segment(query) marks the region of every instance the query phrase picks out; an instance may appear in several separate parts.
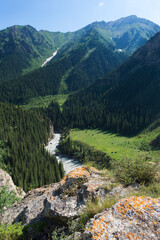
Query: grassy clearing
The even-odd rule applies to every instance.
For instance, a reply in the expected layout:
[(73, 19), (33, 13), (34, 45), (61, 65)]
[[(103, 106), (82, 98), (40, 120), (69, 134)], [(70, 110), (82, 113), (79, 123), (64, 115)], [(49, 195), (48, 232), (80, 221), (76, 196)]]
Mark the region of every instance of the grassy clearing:
[(64, 103), (67, 99), (68, 95), (66, 94), (61, 94), (59, 95), (50, 95), (42, 97), (33, 98), (27, 103), (29, 104), (23, 105), (24, 110), (25, 109), (36, 108), (43, 108), (48, 107), (48, 105), (53, 101), (57, 101), (60, 106), (62, 111), (62, 107)]
[(96, 149), (106, 153), (112, 158), (116, 160), (121, 160), (125, 158), (136, 159), (139, 155), (143, 155), (147, 154), (150, 157), (155, 161), (160, 161), (160, 151), (156, 151), (151, 149), (149, 143), (159, 135), (160, 131), (160, 120), (157, 120), (151, 125), (141, 133), (139, 135), (132, 137), (126, 137), (116, 134), (111, 133), (106, 131), (104, 132), (100, 130), (96, 129), (92, 130), (83, 130), (75, 129), (71, 130), (70, 135), (72, 140), (78, 140), (87, 144), (95, 148)]

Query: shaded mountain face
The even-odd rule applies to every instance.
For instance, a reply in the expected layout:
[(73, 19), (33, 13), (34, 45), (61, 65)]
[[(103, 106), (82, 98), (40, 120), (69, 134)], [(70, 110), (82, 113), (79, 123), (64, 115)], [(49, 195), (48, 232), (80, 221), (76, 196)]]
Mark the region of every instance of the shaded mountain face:
[(67, 124), (76, 127), (98, 127), (110, 130), (127, 134), (135, 133), (140, 130), (145, 126), (160, 113), (160, 63), (160, 33), (157, 34), (141, 48), (134, 53), (132, 57), (131, 57), (114, 72), (99, 80), (94, 83), (89, 87), (71, 96), (64, 106), (64, 117)]
[(42, 62), (50, 55), (55, 51), (55, 46), (54, 42), (48, 39), (31, 26), (13, 26), (1, 31), (0, 32), (0, 81), (12, 78), (30, 71), (41, 66)]
[[(8, 101), (14, 103), (24, 103), (29, 99), (36, 96), (44, 96), (49, 94), (68, 93), (81, 89), (90, 85), (97, 79), (101, 78), (107, 73), (111, 72), (126, 60), (130, 54), (155, 33), (160, 30), (159, 26), (149, 21), (134, 16), (130, 16), (116, 21), (107, 23), (103, 22), (96, 22), (87, 26), (84, 28), (72, 33), (59, 33), (61, 32), (54, 33), (46, 31), (35, 32), (35, 30), (30, 27), (18, 27), (18, 29), (25, 28), (30, 29), (25, 41), (29, 41), (32, 32), (34, 31), (34, 36), (30, 42), (40, 50), (44, 53), (40, 47), (39, 42), (50, 44), (53, 46), (52, 51), (58, 48), (58, 53), (49, 63), (46, 67), (39, 69), (24, 76), (12, 79), (10, 82), (1, 82), (0, 87), (1, 96), (0, 101)], [(30, 57), (34, 53), (29, 45), (28, 46), (27, 54), (31, 53)], [(17, 65), (18, 69), (15, 73), (19, 73), (19, 65)], [(26, 64), (27, 58), (25, 58), (25, 62), (21, 62)], [(16, 49), (22, 45), (18, 44)], [(131, 37), (126, 38), (126, 34)], [(134, 32), (130, 30), (134, 28)], [(48, 45), (44, 46), (48, 49)], [(36, 53), (34, 59), (37, 58)], [(36, 36), (39, 36), (38, 41)], [(19, 57), (16, 58), (19, 60), (20, 61)], [(16, 66), (16, 61), (14, 61), (14, 62)], [(123, 42), (123, 47), (121, 46)]]
[(87, 86), (94, 81), (100, 77), (111, 71), (117, 67), (129, 57), (125, 54), (117, 51), (114, 46), (107, 41), (107, 39), (103, 38), (95, 28), (91, 28), (86, 31), (81, 30), (77, 32), (75, 37), (70, 41), (62, 47), (57, 55), (52, 61), (49, 65), (54, 65), (61, 60), (65, 66), (69, 60), (71, 64), (63, 76), (60, 87), (60, 92), (66, 91), (71, 92), (75, 91)]

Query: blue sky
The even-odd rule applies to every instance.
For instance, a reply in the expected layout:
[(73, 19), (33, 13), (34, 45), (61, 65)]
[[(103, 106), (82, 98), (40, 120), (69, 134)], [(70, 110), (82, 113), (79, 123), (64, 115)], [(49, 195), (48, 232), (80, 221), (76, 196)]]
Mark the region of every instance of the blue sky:
[(0, 0), (0, 29), (3, 29), (9, 26), (16, 25), (31, 25), (38, 30), (43, 29), (53, 31), (60, 31), (64, 32), (77, 30), (95, 21), (110, 21), (134, 14), (140, 17), (148, 19), (160, 25), (160, 0)]

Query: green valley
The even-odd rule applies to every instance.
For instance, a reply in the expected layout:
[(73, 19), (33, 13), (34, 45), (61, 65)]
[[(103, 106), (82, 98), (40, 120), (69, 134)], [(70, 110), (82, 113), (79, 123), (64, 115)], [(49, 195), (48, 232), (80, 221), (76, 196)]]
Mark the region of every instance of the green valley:
[[(13, 240), (23, 239), (28, 240), (34, 239), (55, 240), (72, 239), (76, 240), (89, 239), (139, 239), (139, 230), (142, 225), (142, 236), (152, 237), (158, 240), (158, 229), (160, 229), (160, 199), (152, 199), (148, 197), (160, 198), (160, 66), (160, 27), (152, 22), (133, 15), (110, 22), (94, 22), (77, 31), (63, 33), (42, 30), (38, 31), (30, 26), (20, 26), (16, 25), (0, 31), (0, 176), (0, 239)], [(16, 185), (28, 193), (17, 194), (21, 190)], [(110, 238), (107, 235), (111, 228)], [(85, 229), (92, 224), (92, 228)], [(146, 230), (148, 235), (143, 235)], [(18, 198), (23, 196), (22, 201)], [(123, 232), (121, 236), (121, 227)]]
[[(152, 158), (154, 162), (155, 161), (160, 161), (160, 151), (158, 150), (154, 150), (151, 145), (151, 143), (158, 135), (159, 137), (160, 129), (160, 119), (159, 119), (146, 129), (144, 130), (139, 134), (133, 137), (126, 137), (116, 134), (111, 133), (106, 131), (102, 131), (97, 129), (87, 129), (83, 130), (75, 129), (71, 130), (70, 135), (71, 139), (74, 141), (80, 141), (89, 145), (93, 147), (97, 150), (104, 152), (113, 159), (118, 160), (116, 161), (128, 158), (133, 160), (143, 155), (147, 155), (147, 156)], [(159, 127), (153, 127), (157, 125)]]

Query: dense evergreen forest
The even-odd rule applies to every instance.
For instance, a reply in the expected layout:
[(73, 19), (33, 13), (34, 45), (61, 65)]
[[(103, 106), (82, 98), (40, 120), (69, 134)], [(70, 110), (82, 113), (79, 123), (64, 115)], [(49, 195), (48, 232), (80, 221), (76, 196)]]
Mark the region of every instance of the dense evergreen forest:
[(44, 112), (52, 121), (56, 131), (60, 131), (64, 128), (70, 129), (75, 128), (85, 129), (86, 128), (99, 128), (103, 130), (108, 130), (112, 132), (120, 133), (124, 135), (130, 135), (135, 134), (141, 130), (148, 125), (153, 118), (154, 118), (155, 114), (152, 117), (152, 111), (145, 108), (144, 109), (139, 106), (135, 104), (130, 107), (123, 105), (117, 105), (119, 104), (111, 101), (109, 105), (109, 97), (104, 99), (104, 95), (103, 91), (99, 92), (97, 88), (92, 91), (90, 91), (90, 95), (86, 90), (71, 95), (64, 105), (62, 113), (59, 106), (57, 102), (52, 102), (47, 108), (43, 110)]
[[(116, 21), (107, 23), (103, 22), (95, 22), (75, 32), (69, 33), (55, 33), (44, 31), (39, 32), (30, 26), (14, 26), (0, 32), (1, 39), (0, 40), (0, 101), (18, 104), (23, 104), (33, 97), (51, 95), (61, 93), (68, 93), (79, 90), (89, 85), (99, 78), (112, 71), (125, 61), (135, 50), (141, 46), (160, 29), (157, 25), (149, 21), (133, 16), (120, 19)], [(58, 48), (58, 53), (49, 63), (46, 67), (36, 70), (25, 75), (24, 74), (41, 66), (43, 58), (48, 57)]]
[(5, 165), (6, 170), (10, 173), (16, 185), (20, 186), (26, 191), (30, 189), (54, 182), (56, 182), (60, 180), (64, 173), (62, 163), (59, 164), (54, 156), (52, 156), (44, 150), (44, 143), (47, 143), (49, 135), (49, 119), (42, 114), (39, 110), (29, 111), (25, 111), (19, 108), (6, 104), (0, 103), (0, 140), (4, 143), (2, 147), (6, 148), (6, 153), (7, 153), (3, 159), (1, 159), (0, 166), (4, 167)]
[(141, 48), (130, 58), (115, 71), (103, 78), (97, 81), (87, 88), (74, 94), (72, 94), (64, 105), (63, 112), (63, 120), (66, 126), (84, 128), (99, 128), (128, 135), (135, 134), (141, 130), (155, 118), (160, 112), (160, 87), (159, 89), (160, 81), (159, 77), (160, 73), (159, 64), (160, 63), (159, 56), (159, 46), (160, 34), (158, 33), (143, 47)]
[(30, 99), (37, 96), (43, 96), (61, 93), (71, 92), (82, 88), (87, 86), (98, 78), (103, 76), (107, 72), (111, 71), (123, 62), (126, 58), (125, 54), (119, 53), (114, 53), (114, 48), (105, 45), (99, 42), (100, 41), (95, 33), (94, 39), (90, 38), (87, 43), (82, 43), (77, 47), (69, 52), (69, 54), (64, 53), (63, 57), (43, 68), (41, 68), (23, 76), (18, 77), (11, 80), (0, 82), (0, 101), (18, 104), (26, 103)]

